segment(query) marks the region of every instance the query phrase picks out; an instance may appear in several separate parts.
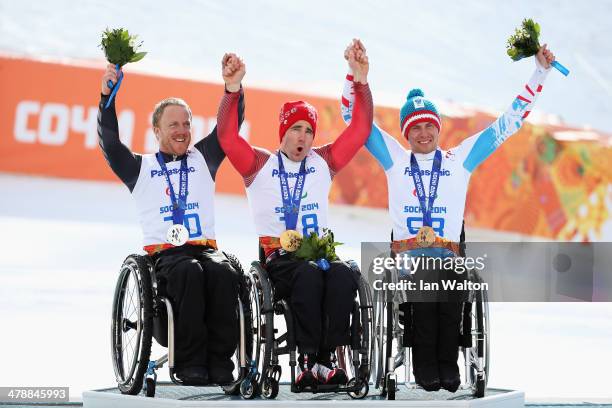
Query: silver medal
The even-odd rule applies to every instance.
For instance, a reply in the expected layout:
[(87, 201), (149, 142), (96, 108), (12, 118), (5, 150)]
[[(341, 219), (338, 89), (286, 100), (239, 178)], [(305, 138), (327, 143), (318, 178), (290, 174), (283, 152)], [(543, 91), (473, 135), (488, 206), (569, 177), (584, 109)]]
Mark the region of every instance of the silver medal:
[(167, 242), (175, 246), (181, 246), (185, 244), (188, 240), (189, 236), (189, 232), (185, 226), (181, 224), (174, 224), (168, 229), (167, 236)]

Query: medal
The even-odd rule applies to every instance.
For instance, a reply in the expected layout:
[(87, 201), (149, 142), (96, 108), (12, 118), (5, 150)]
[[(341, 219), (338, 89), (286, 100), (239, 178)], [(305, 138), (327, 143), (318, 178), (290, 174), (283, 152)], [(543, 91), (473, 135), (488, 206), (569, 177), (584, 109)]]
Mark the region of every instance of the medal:
[(288, 179), (288, 175), (285, 170), (280, 150), (277, 154), (279, 170), (279, 180), (281, 192), (281, 196), (283, 207), (285, 230), (280, 237), (280, 242), (283, 249), (288, 252), (294, 252), (299, 248), (302, 238), (301, 234), (295, 230), (297, 223), (302, 195), (305, 183), (306, 173), (306, 157), (302, 160), (298, 174), (294, 185), (293, 194), (290, 194)]
[(415, 238), (417, 243), (420, 247), (430, 247), (435, 241), (436, 235), (432, 225), (432, 219), (431, 215), (435, 198), (436, 198), (439, 181), (442, 157), (441, 151), (436, 149), (432, 166), (430, 182), (429, 197), (425, 192), (420, 169), (417, 161), (415, 155), (411, 153), (410, 162), (411, 160), (411, 170), (417, 196), (423, 216), (423, 224), (417, 233)]
[(185, 226), (181, 224), (174, 224), (167, 230), (167, 242), (175, 246), (181, 246), (185, 244), (188, 240), (189, 236), (189, 232)]
[[(184, 226), (185, 216), (185, 211), (187, 206), (188, 186), (188, 177), (187, 154), (182, 158), (179, 173), (180, 184), (179, 182), (179, 193), (177, 197), (170, 179), (168, 170), (162, 156), (161, 152), (157, 152), (156, 157), (162, 171), (165, 176), (172, 207), (172, 215), (171, 219), (173, 224), (168, 230), (166, 236), (166, 241), (175, 246), (181, 246), (185, 244), (190, 237), (190, 231)], [(165, 217), (164, 221), (169, 220)], [(198, 234), (192, 236), (200, 236)]]
[(417, 244), (421, 247), (428, 247), (432, 245), (435, 241), (435, 233), (432, 227), (428, 226), (422, 226), (419, 230), (416, 236), (416, 240)]
[(298, 250), (300, 246), (302, 241), (302, 237), (300, 233), (294, 230), (285, 230), (280, 237), (280, 242), (281, 246), (285, 251), (290, 252), (294, 252)]

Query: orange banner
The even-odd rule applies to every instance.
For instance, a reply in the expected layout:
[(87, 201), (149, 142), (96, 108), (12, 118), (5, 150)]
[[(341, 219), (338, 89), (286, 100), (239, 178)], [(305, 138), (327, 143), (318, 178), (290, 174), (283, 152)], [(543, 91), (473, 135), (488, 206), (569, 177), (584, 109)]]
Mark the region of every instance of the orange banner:
[[(97, 135), (97, 116), (100, 87), (104, 66), (99, 69), (0, 57), (0, 88), (2, 92), (0, 105), (0, 171), (25, 174), (92, 180), (118, 180), (106, 163), (98, 146)], [(224, 90), (222, 85), (132, 73), (127, 71), (118, 94), (116, 104), (121, 139), (134, 152), (155, 152), (158, 145), (151, 127), (151, 117), (154, 106), (160, 99), (177, 95), (187, 101), (193, 112), (193, 136), (194, 142), (208, 134), (215, 126), (217, 109)], [(278, 115), (281, 105), (288, 100), (304, 98), (297, 94), (247, 89), (245, 95), (247, 117), (240, 132), (253, 144), (270, 149), (278, 148)], [(317, 143), (327, 143), (344, 128), (339, 112), (338, 103), (325, 98), (307, 97), (319, 110), (322, 121), (317, 136)], [(231, 193), (244, 194), (243, 181), (225, 160), (217, 175), (217, 191)]]
[[(465, 216), (466, 225), (565, 240), (612, 240), (609, 209), (612, 203), (612, 153), (609, 136), (595, 133), (594, 141), (563, 141), (553, 136), (565, 128), (527, 124), (477, 169), (471, 179)], [(0, 88), (2, 92), (0, 103), (0, 171), (15, 173), (92, 180), (117, 180), (105, 161), (97, 143), (97, 109), (103, 65), (99, 69), (0, 57)], [(128, 70), (117, 98), (117, 110), (122, 141), (135, 152), (155, 152), (157, 145), (150, 123), (153, 106), (167, 96), (177, 96), (187, 100), (193, 111), (193, 140), (197, 141), (209, 133), (215, 125), (218, 104), (223, 92), (222, 85), (133, 73)], [(332, 141), (346, 127), (340, 117), (339, 100), (246, 88), (245, 93), (246, 119), (241, 132), (252, 144), (273, 150), (278, 147), (278, 114), (281, 104), (289, 100), (306, 99), (318, 109), (320, 119), (314, 144), (319, 145)], [(383, 170), (363, 148), (349, 165), (335, 178), (330, 196), (331, 202), (374, 207), (387, 207), (387, 188)], [(485, 113), (476, 113), (468, 117), (443, 118), (442, 148), (456, 146), (466, 137), (486, 128), (495, 118)], [(217, 175), (217, 192), (244, 194), (243, 182), (226, 160)], [(376, 108), (375, 119), (380, 126), (395, 136), (399, 136), (398, 109)]]

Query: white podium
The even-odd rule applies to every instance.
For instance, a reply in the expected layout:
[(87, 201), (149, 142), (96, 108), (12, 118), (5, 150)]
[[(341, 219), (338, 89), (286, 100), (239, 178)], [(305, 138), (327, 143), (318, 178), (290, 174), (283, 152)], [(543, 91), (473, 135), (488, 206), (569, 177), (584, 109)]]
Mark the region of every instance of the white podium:
[(345, 393), (290, 393), (288, 385), (282, 383), (278, 397), (273, 400), (258, 398), (247, 401), (238, 396), (226, 396), (219, 387), (203, 387), (177, 386), (171, 383), (157, 383), (156, 395), (153, 399), (142, 395), (135, 396), (123, 395), (115, 388), (83, 392), (83, 408), (111, 408), (202, 407), (244, 407), (249, 406), (282, 408), (287, 407), (330, 407), (345, 408), (358, 406), (428, 408), (448, 407), (461, 408), (475, 407), (482, 408), (524, 408), (524, 392), (498, 389), (487, 389), (485, 398), (474, 398), (468, 390), (460, 390), (453, 394), (446, 391), (429, 392), (419, 389), (409, 389), (400, 385), (396, 393), (396, 400), (389, 401), (380, 396), (377, 390), (371, 388), (368, 396), (361, 400), (353, 400)]

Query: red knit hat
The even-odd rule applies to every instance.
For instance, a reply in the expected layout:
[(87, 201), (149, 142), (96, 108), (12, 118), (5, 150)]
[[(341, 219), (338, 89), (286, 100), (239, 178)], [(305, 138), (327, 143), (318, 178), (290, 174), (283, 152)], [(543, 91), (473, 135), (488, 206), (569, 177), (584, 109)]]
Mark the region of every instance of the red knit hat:
[(281, 142), (287, 130), (296, 122), (300, 120), (305, 120), (311, 125), (313, 133), (313, 138), (316, 133), (317, 115), (316, 109), (308, 103), (303, 101), (295, 101), (291, 102), (287, 102), (282, 106), (279, 117), (279, 137)]

